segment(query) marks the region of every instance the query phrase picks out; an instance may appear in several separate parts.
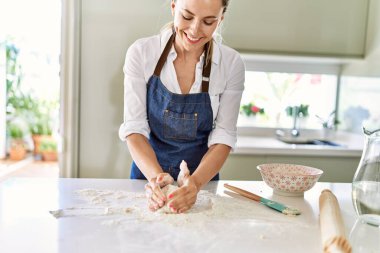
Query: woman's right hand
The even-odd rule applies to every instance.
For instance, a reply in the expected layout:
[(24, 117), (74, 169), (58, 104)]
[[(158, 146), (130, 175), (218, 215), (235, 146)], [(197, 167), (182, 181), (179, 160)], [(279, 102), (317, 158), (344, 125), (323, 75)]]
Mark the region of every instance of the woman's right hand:
[(161, 189), (167, 185), (171, 184), (175, 181), (174, 180), (168, 173), (160, 173), (154, 178), (150, 179), (148, 183), (145, 186), (146, 196), (148, 199), (148, 204), (149, 208), (151, 211), (155, 211), (164, 206), (167, 200), (165, 195), (162, 191)]

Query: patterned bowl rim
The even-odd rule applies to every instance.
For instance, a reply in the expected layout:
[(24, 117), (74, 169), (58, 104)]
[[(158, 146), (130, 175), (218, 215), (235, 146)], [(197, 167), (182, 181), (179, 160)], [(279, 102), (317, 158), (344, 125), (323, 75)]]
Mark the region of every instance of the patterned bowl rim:
[(257, 169), (262, 173), (271, 172), (271, 169), (267, 168), (268, 169), (261, 168), (264, 166), (269, 166), (267, 165), (273, 166), (286, 165), (303, 167), (304, 168), (311, 169), (313, 173), (309, 174), (299, 174), (295, 175), (293, 174), (289, 174), (285, 171), (282, 173), (281, 174), (285, 176), (319, 176), (323, 174), (324, 173), (323, 170), (316, 168), (304, 165), (296, 164), (278, 163), (266, 163), (258, 165), (257, 164)]

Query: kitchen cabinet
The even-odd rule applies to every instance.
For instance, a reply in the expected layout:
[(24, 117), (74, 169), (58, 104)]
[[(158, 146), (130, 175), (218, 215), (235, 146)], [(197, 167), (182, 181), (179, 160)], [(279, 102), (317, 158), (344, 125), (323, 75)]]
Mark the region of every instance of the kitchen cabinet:
[(342, 132), (336, 132), (330, 140), (342, 146), (313, 145), (291, 144), (284, 143), (276, 139), (273, 134), (262, 132), (260, 136), (251, 136), (239, 135), (235, 150), (228, 158), (221, 171), (221, 179), (228, 180), (261, 180), (261, 175), (255, 166), (265, 163), (283, 163), (300, 164), (319, 168), (325, 172), (321, 177), (319, 181), (336, 182), (351, 182), (360, 160), (363, 148), (364, 140), (364, 136)]
[(354, 76), (375, 77), (380, 77), (380, 20), (380, 1), (370, 1), (370, 5), (369, 9), (368, 20), (367, 34), (366, 41), (366, 51), (364, 60), (359, 61), (355, 61), (350, 63), (343, 66), (342, 71), (342, 75)]
[(348, 57), (363, 57), (365, 53), (365, 47), (367, 24), (368, 0), (337, 0), (333, 1), (325, 0), (284, 0), (280, 1), (272, 0), (265, 1), (257, 0), (240, 0), (231, 2), (227, 12), (222, 34), (226, 44), (240, 51), (246, 51), (256, 53), (327, 56)]
[(314, 156), (274, 155), (265, 155), (259, 154), (255, 155), (239, 154), (230, 154), (220, 173), (221, 179), (226, 180), (262, 180), (260, 173), (255, 166), (265, 163), (283, 163), (300, 164), (318, 168), (324, 171), (324, 172), (319, 181), (324, 182), (344, 182), (348, 183), (352, 182), (353, 177), (359, 163), (361, 157), (345, 157), (323, 156)]

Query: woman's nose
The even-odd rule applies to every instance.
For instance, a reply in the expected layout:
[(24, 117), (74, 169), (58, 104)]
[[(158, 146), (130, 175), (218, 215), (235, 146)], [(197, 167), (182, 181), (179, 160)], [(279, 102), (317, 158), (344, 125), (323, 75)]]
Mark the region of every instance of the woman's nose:
[(200, 28), (200, 21), (194, 20), (191, 24), (190, 29), (192, 37), (193, 35), (195, 38), (198, 33)]

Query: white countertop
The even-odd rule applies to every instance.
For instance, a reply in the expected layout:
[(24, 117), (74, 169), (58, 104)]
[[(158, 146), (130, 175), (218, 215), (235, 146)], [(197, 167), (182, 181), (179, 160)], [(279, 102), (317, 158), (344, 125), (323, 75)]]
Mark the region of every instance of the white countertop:
[(274, 134), (269, 137), (267, 133), (260, 136), (250, 135), (238, 135), (236, 147), (233, 154), (272, 155), (281, 155), (304, 156), (317, 156), (340, 157), (359, 157), (362, 155), (362, 151), (364, 144), (364, 136), (344, 133), (338, 133), (330, 140), (343, 146), (316, 145), (294, 144), (288, 144), (276, 139)]
[[(122, 190), (128, 192), (143, 193), (145, 181), (121, 179), (11, 179), (0, 183), (0, 252), (10, 252), (14, 253), (25, 252), (52, 253), (79, 252), (83, 253), (118, 252), (242, 252), (299, 252), (318, 253), (322, 252), (320, 239), (318, 199), (321, 191), (326, 188), (331, 190), (338, 198), (347, 232), (351, 242), (360, 246), (363, 229), (355, 223), (356, 216), (351, 201), (351, 184), (339, 183), (319, 183), (302, 197), (284, 197), (273, 195), (271, 189), (262, 182), (244, 181), (221, 181), (208, 184), (205, 189), (224, 197), (230, 201), (246, 201), (248, 208), (256, 211), (257, 215), (215, 221), (212, 216), (197, 227), (197, 223), (176, 225), (165, 224), (165, 220), (158, 224), (153, 220), (146, 222), (136, 219), (126, 221), (122, 227), (105, 221), (111, 216), (82, 217), (64, 217), (56, 219), (48, 211), (83, 205), (83, 201), (73, 192), (85, 188)], [(284, 215), (253, 201), (246, 200), (240, 196), (227, 194), (222, 187), (225, 182), (256, 193), (268, 198), (299, 208), (303, 213), (299, 216), (293, 217)], [(380, 230), (375, 228), (365, 240), (368, 247), (370, 237), (380, 238)], [(240, 210), (230, 210), (230, 218)], [(375, 247), (379, 246), (379, 241), (375, 239)]]

